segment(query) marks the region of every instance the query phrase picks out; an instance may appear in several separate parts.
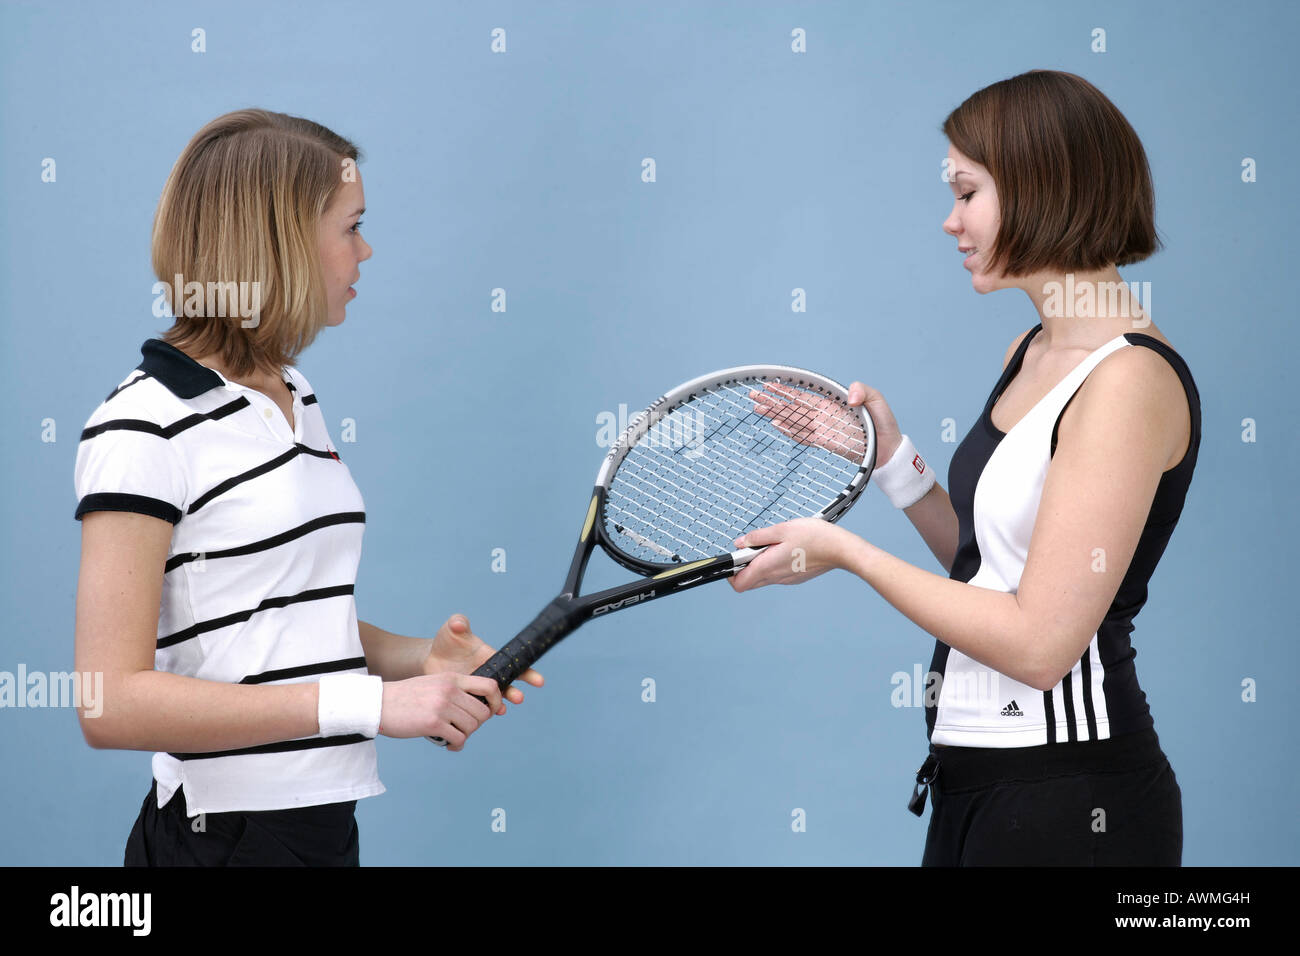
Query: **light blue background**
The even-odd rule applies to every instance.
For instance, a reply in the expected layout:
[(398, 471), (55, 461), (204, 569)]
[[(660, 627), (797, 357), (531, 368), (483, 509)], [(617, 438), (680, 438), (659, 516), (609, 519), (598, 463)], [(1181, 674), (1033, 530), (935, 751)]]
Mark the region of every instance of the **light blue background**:
[[(799, 365), (879, 387), (945, 482), (951, 452), (940, 423), (954, 418), (959, 441), (980, 411), (1011, 339), (1038, 321), (1023, 294), (976, 295), (943, 222), (952, 198), (940, 175), (942, 118), (976, 88), (1038, 66), (1080, 72), (1113, 99), (1141, 135), (1153, 168), (1163, 252), (1123, 274), (1153, 284), (1152, 314), (1192, 368), (1202, 396), (1204, 439), (1186, 508), (1135, 628), (1139, 674), (1184, 794), (1186, 864), (1300, 863), (1294, 806), (1296, 701), (1294, 431), (1297, 80), (1292, 47), (1300, 21), (1293, 3), (273, 3), (4, 3), (1, 9), (0, 455), (4, 463), (1, 670), (71, 670), (79, 536), (72, 480), (79, 431), (95, 405), (138, 363), (140, 342), (166, 328), (151, 315), (150, 224), (164, 179), (187, 140), (212, 117), (252, 105), (309, 116), (361, 144), (371, 258), (343, 326), (326, 331), (301, 359), (337, 442), (342, 418), (356, 419), (357, 441), (343, 451), (367, 502), (367, 534), (357, 591), (360, 616), (395, 632), (426, 636), (457, 610), (494, 646), (514, 635), (558, 590), (599, 460), (596, 415), (641, 407), (673, 383), (718, 368), (757, 361)], [(891, 706), (891, 674), (928, 666), (934, 641), (856, 578), (836, 573), (804, 587), (735, 595), (723, 584), (590, 624), (543, 660), (548, 686), (451, 756), (420, 740), (378, 742), (386, 795), (359, 803), (364, 864), (917, 864), (927, 826), (903, 806), (926, 748), (923, 710)], [(0, 710), (0, 864), (116, 864), (151, 777), (148, 754), (90, 750), (71, 710)], [(873, 489), (844, 524), (927, 571), (940, 570), (910, 524)], [(588, 587), (612, 585), (627, 575), (598, 555)], [(508, 53), (489, 52), (492, 28), (506, 28)], [(1093, 27), (1107, 30), (1108, 53), (1089, 52)], [(57, 159), (58, 183), (40, 182), (42, 158)], [(657, 183), (640, 182), (641, 158), (657, 160)], [(207, 53), (189, 51), (193, 27), (207, 29)], [(791, 314), (793, 288), (807, 289), (808, 313)], [(1240, 181), (1242, 158), (1258, 161), (1258, 183)], [(1241, 702), (1242, 679), (1259, 681), (1258, 703)], [(508, 312), (490, 311), (492, 288), (507, 289)], [(793, 28), (807, 30), (808, 53), (790, 52)], [(496, 547), (507, 549), (507, 573), (489, 570)], [(807, 811), (807, 833), (791, 832), (792, 809)], [(1258, 422), (1258, 442), (1240, 440), (1245, 417)], [(641, 702), (644, 677), (657, 681), (657, 702)], [(496, 807), (507, 810), (507, 832), (489, 829)], [(57, 442), (41, 442), (44, 418), (57, 422)]]

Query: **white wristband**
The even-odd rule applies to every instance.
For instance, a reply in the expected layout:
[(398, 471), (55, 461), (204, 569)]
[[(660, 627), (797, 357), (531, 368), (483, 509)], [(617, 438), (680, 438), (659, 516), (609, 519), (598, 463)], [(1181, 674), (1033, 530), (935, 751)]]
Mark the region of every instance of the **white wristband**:
[(360, 734), (373, 739), (378, 733), (382, 709), (383, 681), (379, 675), (336, 674), (322, 676), (319, 681), (319, 698), (318, 709), (319, 731), (322, 736)]
[(873, 470), (871, 478), (896, 508), (906, 508), (916, 503), (927, 494), (936, 481), (932, 470), (921, 457), (907, 435), (903, 435), (900, 445), (886, 464)]

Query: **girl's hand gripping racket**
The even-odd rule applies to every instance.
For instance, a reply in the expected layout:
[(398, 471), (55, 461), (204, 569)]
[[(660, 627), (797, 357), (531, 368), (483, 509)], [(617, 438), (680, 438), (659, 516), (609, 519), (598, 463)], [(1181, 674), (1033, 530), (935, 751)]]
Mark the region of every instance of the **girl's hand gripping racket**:
[[(796, 518), (839, 519), (863, 492), (875, 463), (876, 440), (873, 422), (863, 405), (849, 406), (846, 387), (812, 372), (785, 366), (746, 366), (716, 372), (679, 385), (634, 417), (600, 467), (562, 592), (530, 624), (473, 673), (494, 678), (503, 691), (549, 649), (588, 620), (730, 576), (754, 558), (761, 549), (732, 550), (734, 540), (746, 532)], [(578, 594), (586, 566), (597, 542), (616, 561), (643, 578), (581, 598)]]

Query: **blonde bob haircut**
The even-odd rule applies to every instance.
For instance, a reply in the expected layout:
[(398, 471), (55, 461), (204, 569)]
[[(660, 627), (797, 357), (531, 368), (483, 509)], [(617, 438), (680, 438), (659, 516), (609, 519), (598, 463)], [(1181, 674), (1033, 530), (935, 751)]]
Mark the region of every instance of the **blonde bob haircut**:
[(1067, 72), (1035, 70), (994, 83), (972, 94), (943, 121), (942, 132), (959, 152), (988, 169), (997, 187), (1001, 219), (998, 234), (988, 257), (991, 270), (1018, 277), (1049, 269), (1066, 272), (1084, 272), (1141, 261), (1162, 247), (1154, 225), (1154, 194), (1147, 156), (1135, 131), (1115, 105), (1086, 79)]
[[(258, 109), (243, 109), (220, 116), (203, 127), (182, 151), (163, 188), (152, 230), (152, 264), (174, 321), (162, 340), (193, 355), (216, 355), (233, 376), (244, 377), (258, 371), (278, 376), (281, 365), (295, 365), (297, 355), (311, 343), (328, 318), (317, 236), (318, 223), (347, 174), (361, 158), (359, 148), (323, 126), (305, 119)], [(256, 290), (257, 313), (255, 320), (209, 295), (191, 298), (187, 290), (216, 288), (254, 299), (243, 290)]]

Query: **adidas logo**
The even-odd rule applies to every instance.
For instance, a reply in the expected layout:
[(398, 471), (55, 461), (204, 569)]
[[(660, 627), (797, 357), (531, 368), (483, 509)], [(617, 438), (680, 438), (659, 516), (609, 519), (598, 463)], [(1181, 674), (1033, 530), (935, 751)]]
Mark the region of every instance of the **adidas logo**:
[(1019, 709), (1017, 702), (1013, 699), (1007, 706), (1002, 709), (1001, 715), (1005, 717), (1015, 717), (1024, 716), (1023, 711)]

